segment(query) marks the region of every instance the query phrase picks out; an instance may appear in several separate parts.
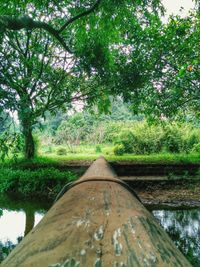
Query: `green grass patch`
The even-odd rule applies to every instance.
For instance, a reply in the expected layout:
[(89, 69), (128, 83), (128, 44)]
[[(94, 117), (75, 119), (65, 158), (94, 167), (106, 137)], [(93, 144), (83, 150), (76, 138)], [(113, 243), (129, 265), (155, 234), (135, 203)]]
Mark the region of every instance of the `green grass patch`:
[(0, 168), (0, 194), (15, 194), (19, 195), (24, 198), (45, 198), (53, 199), (60, 191), (65, 184), (69, 182), (77, 179), (77, 175), (70, 171), (61, 171), (57, 169), (53, 168), (38, 169), (33, 171), (29, 170), (22, 170), (18, 169), (18, 170), (10, 168)]
[(181, 163), (185, 164), (190, 163), (200, 163), (200, 154), (196, 153), (186, 154), (180, 154), (164, 153), (159, 153), (161, 154), (140, 155), (135, 155), (127, 154), (120, 156), (114, 156), (116, 155), (111, 156), (107, 156), (105, 157), (109, 160), (116, 161), (131, 161), (145, 163), (155, 163), (159, 164), (164, 163), (173, 163), (171, 164)]
[(160, 164), (164, 163), (169, 164), (186, 164), (191, 163), (196, 164), (200, 164), (200, 153), (191, 153), (187, 154), (181, 153), (162, 153), (146, 155), (140, 155), (128, 154), (120, 155), (108, 154), (103, 152), (101, 153), (69, 153), (66, 155), (57, 155), (53, 153), (46, 155), (41, 155), (32, 160), (26, 160), (21, 157), (16, 161), (11, 160), (7, 159), (6, 161), (0, 163), (0, 166), (7, 168), (22, 169), (34, 169), (34, 167), (38, 168), (38, 167), (42, 168), (51, 167), (57, 168), (68, 164), (68, 162), (73, 161), (80, 161), (80, 166), (82, 163), (82, 161), (92, 161), (103, 155), (108, 161), (129, 161), (138, 163), (138, 162), (146, 164), (151, 163)]
[(96, 159), (100, 156), (104, 156), (108, 161), (128, 161), (146, 163), (158, 163), (156, 164), (163, 163), (184, 163), (182, 164), (191, 163), (200, 163), (200, 156), (198, 153), (182, 154), (162, 153), (158, 154), (142, 155), (126, 154), (119, 156), (112, 154), (113, 155), (109, 155), (102, 153), (100, 154), (68, 154), (65, 156), (58, 156), (54, 154), (53, 154), (35, 159), (35, 162), (40, 162), (40, 163), (44, 162), (52, 164), (53, 164), (70, 161), (82, 161), (91, 160), (91, 161)]
[[(108, 155), (105, 153), (94, 153), (92, 154), (78, 153), (72, 154), (74, 153), (59, 156), (54, 154), (50, 154), (45, 156), (41, 156), (29, 161), (19, 158), (16, 162), (7, 159), (5, 162), (0, 164), (0, 194), (6, 194), (11, 195), (15, 194), (27, 199), (33, 198), (48, 199), (55, 199), (56, 196), (60, 191), (64, 185), (71, 181), (75, 180), (81, 176), (86, 169), (83, 167), (73, 171), (67, 168), (71, 161), (77, 161), (76, 164), (81, 166), (85, 161), (92, 161), (102, 155), (109, 161), (128, 161), (133, 163), (154, 164), (200, 164), (200, 155), (197, 153), (183, 154), (161, 153), (163, 154), (139, 155), (127, 154), (120, 156), (113, 155)], [(200, 179), (200, 169), (195, 178)]]
[[(200, 153), (195, 152), (187, 153), (176, 153), (162, 152), (158, 153), (144, 154), (140, 155), (131, 153), (132, 154), (114, 155), (114, 146), (111, 144), (103, 144), (98, 146), (98, 150), (96, 145), (85, 145), (73, 146), (73, 153), (68, 146), (51, 146), (50, 153), (45, 153), (47, 147), (42, 147), (40, 151), (39, 156), (36, 160), (41, 161), (48, 161), (51, 163), (57, 163), (65, 161), (78, 161), (91, 160), (91, 161), (96, 159), (100, 156), (104, 156), (108, 161), (131, 161), (135, 162), (154, 163), (200, 163)], [(62, 149), (66, 150), (66, 155), (59, 155), (56, 153)]]

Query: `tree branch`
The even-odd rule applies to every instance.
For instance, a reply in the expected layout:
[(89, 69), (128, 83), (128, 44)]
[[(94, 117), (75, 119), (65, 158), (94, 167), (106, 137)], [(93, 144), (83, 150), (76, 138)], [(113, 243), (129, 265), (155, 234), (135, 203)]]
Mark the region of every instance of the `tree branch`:
[(89, 9), (69, 19), (58, 31), (60, 33), (64, 30), (72, 23), (80, 18), (88, 15), (94, 11), (99, 5), (101, 1), (102, 0), (97, 0), (97, 2)]
[(32, 30), (35, 29), (42, 29), (46, 31), (51, 34), (54, 38), (56, 38), (63, 47), (67, 52), (72, 53), (72, 52), (67, 45), (63, 39), (59, 34), (59, 32), (50, 25), (44, 22), (39, 21), (35, 21), (31, 18), (27, 16), (22, 17), (18, 18), (7, 16), (0, 16), (0, 32), (4, 32), (5, 30), (9, 30), (18, 31), (22, 29)]
[(4, 15), (0, 16), (0, 32), (4, 32), (7, 30), (20, 31), (18, 30), (25, 29), (29, 30), (38, 29), (42, 29), (46, 31), (54, 37), (61, 45), (67, 52), (72, 53), (72, 52), (69, 47), (65, 42), (65, 41), (61, 35), (60, 37), (60, 33), (66, 29), (69, 25), (80, 18), (88, 15), (96, 9), (99, 5), (101, 1), (102, 0), (97, 0), (97, 2), (89, 9), (73, 17), (66, 21), (62, 27), (58, 30), (54, 28), (46, 22), (38, 21), (33, 20), (32, 18), (28, 16), (24, 16), (17, 18), (12, 16)]

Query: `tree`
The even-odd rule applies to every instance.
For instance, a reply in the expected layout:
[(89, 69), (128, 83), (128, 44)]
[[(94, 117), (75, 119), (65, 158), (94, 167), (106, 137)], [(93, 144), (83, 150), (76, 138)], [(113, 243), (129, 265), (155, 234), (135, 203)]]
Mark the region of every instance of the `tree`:
[[(32, 133), (33, 127), (39, 117), (44, 114), (47, 109), (51, 111), (56, 109), (58, 100), (64, 100), (71, 101), (71, 89), (68, 88), (66, 81), (68, 73), (66, 72), (67, 64), (65, 64), (66, 59), (61, 59), (59, 55), (53, 57), (52, 54), (53, 48), (49, 46), (49, 38), (42, 38), (39, 33), (33, 33), (28, 31), (17, 33), (8, 33), (5, 35), (7, 38), (7, 43), (2, 44), (0, 54), (0, 71), (1, 69), (0, 80), (1, 85), (0, 89), (1, 101), (1, 106), (9, 110), (18, 112), (18, 116), (21, 123), (23, 133), (25, 140), (25, 154), (27, 158), (33, 157), (35, 152), (33, 136)], [(55, 66), (59, 66), (60, 62), (64, 62), (62, 68)], [(61, 86), (65, 87), (65, 91), (61, 90)], [(55, 95), (57, 95), (57, 103), (55, 100)], [(38, 43), (38, 38), (40, 38), (40, 43)]]
[[(199, 17), (200, 13), (192, 11), (188, 17), (182, 18), (179, 16), (172, 16), (169, 20), (167, 24), (162, 24), (157, 18), (152, 26), (141, 29), (137, 39), (130, 31), (129, 45), (137, 47), (128, 56), (120, 54), (118, 67), (113, 79), (115, 88), (118, 88), (118, 93), (122, 95), (125, 99), (132, 102), (133, 109), (136, 113), (141, 112), (154, 119), (163, 117), (170, 118), (179, 115), (184, 116), (191, 113), (198, 118), (200, 114), (200, 86), (199, 59), (200, 55), (199, 48), (199, 40), (200, 32)], [(135, 46), (135, 42), (139, 42), (139, 44)], [(144, 62), (141, 65), (140, 61)]]
[[(151, 19), (150, 14), (153, 10), (157, 16), (162, 7), (158, 1), (152, 0), (147, 7), (144, 0), (134, 4), (130, 1), (116, 1), (115, 5), (110, 1), (83, 1), (80, 6), (79, 1), (73, 3), (65, 0), (58, 4), (53, 1), (46, 1), (42, 2), (34, 1), (19, 3), (14, 3), (10, 0), (6, 5), (2, 2), (0, 13), (1, 48), (0, 57), (0, 85), (1, 106), (12, 111), (17, 111), (25, 139), (25, 156), (29, 158), (33, 157), (35, 152), (32, 130), (39, 117), (44, 116), (46, 111), (55, 112), (57, 108), (61, 108), (77, 100), (83, 100), (92, 104), (98, 99), (102, 109), (107, 108), (109, 91), (106, 85), (107, 76), (114, 67), (114, 60), (116, 51), (126, 35), (126, 29), (122, 22), (125, 14), (129, 18), (132, 24), (147, 24)], [(117, 48), (110, 49), (111, 45)], [(137, 12), (142, 13), (137, 17)]]
[(200, 26), (200, 12), (196, 12), (192, 11), (188, 17), (182, 19), (180, 16), (172, 17), (170, 19), (167, 26), (162, 26), (162, 33), (158, 50), (159, 51), (161, 60), (157, 65), (154, 75), (155, 83), (157, 83), (157, 94), (155, 98), (155, 102), (158, 110), (161, 110), (164, 115), (168, 117), (176, 115), (177, 112), (181, 112), (185, 117), (187, 113), (193, 113), (197, 118), (200, 117), (200, 79), (199, 64), (200, 52), (199, 48)]
[(8, 129), (12, 122), (12, 120), (8, 112), (2, 111), (0, 114), (0, 135), (6, 131)]
[[(54, 1), (39, 1), (34, 0), (21, 3), (16, 3), (12, 1), (2, 2), (0, 13), (0, 23), (2, 55), (1, 60), (2, 73), (0, 77), (2, 104), (5, 108), (18, 111), (24, 134), (26, 147), (25, 151), (28, 158), (33, 157), (34, 153), (34, 142), (32, 136), (32, 129), (39, 117), (45, 115), (45, 111), (55, 112), (56, 108), (63, 108), (74, 100), (82, 100), (90, 105), (96, 102), (102, 112), (109, 107), (109, 95), (122, 95), (125, 100), (133, 103), (134, 110), (153, 116), (170, 115), (182, 105), (184, 101), (194, 106), (187, 94), (188, 84), (183, 80), (184, 87), (176, 85), (174, 90), (175, 73), (179, 72), (182, 52), (175, 49), (180, 43), (176, 37), (179, 26), (174, 28), (173, 23), (166, 26), (161, 23), (160, 16), (164, 11), (160, 1), (156, 0), (147, 1), (143, 0), (136, 1), (126, 0), (97, 0), (96, 2), (89, 0), (71, 2), (67, 0), (63, 0), (58, 3)], [(181, 38), (184, 37), (186, 47), (188, 35), (196, 43), (198, 34), (192, 29), (197, 26), (198, 21), (192, 19), (185, 25), (187, 29)], [(179, 92), (180, 88), (184, 91), (181, 104), (170, 107), (171, 103), (176, 103), (181, 95), (173, 92)], [(196, 78), (189, 76), (190, 84), (197, 85)], [(186, 59), (191, 48), (188, 46), (184, 51)], [(173, 60), (176, 56), (180, 59), (178, 64)], [(161, 91), (158, 84), (166, 89)], [(198, 94), (194, 93), (197, 102)], [(179, 19), (181, 25), (185, 23)], [(175, 72), (174, 63), (178, 71)], [(15, 73), (17, 80), (13, 78)], [(17, 76), (19, 70), (21, 74)]]

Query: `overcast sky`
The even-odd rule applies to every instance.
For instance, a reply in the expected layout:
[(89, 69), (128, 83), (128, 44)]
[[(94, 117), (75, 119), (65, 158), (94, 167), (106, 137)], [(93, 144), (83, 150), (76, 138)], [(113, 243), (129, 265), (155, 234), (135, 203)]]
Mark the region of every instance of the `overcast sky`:
[[(163, 3), (167, 11), (167, 17), (172, 14), (177, 15), (177, 14), (181, 15), (181, 14), (186, 17), (190, 9), (194, 8), (194, 1), (190, 0), (162, 0)], [(181, 7), (185, 8), (180, 12)]]

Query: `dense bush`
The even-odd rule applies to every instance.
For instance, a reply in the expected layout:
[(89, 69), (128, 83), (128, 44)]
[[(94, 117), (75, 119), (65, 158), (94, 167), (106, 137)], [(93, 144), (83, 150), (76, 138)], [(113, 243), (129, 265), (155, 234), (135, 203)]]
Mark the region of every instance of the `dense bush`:
[(143, 123), (138, 123), (134, 125), (133, 131), (135, 138), (134, 148), (133, 150), (135, 154), (144, 154), (157, 153), (161, 151), (161, 141), (163, 134), (163, 133), (160, 126), (150, 126), (145, 122), (141, 122)]
[(195, 152), (200, 153), (200, 143), (196, 143), (198, 144), (194, 144), (193, 147), (192, 151)]
[(69, 181), (75, 180), (78, 176), (76, 174), (70, 171), (60, 171), (54, 168), (49, 168), (41, 169), (33, 171), (29, 170), (16, 170), (9, 168), (2, 168), (0, 171), (0, 193), (15, 193), (20, 195), (26, 198), (34, 198), (38, 197), (43, 198), (54, 198), (66, 183)]
[[(145, 121), (134, 120), (134, 117), (128, 116), (129, 113), (125, 112), (122, 117), (120, 112), (115, 113), (114, 118), (109, 115), (99, 116), (99, 117), (86, 112), (80, 112), (70, 116), (69, 116), (67, 120), (63, 120), (55, 133), (53, 140), (54, 144), (64, 144), (68, 152), (75, 153), (79, 145), (90, 145), (113, 144), (115, 147), (114, 152), (115, 154), (122, 153), (121, 147), (115, 145), (123, 145), (123, 153), (144, 154), (158, 153), (162, 152), (179, 153), (199, 152), (197, 143), (200, 143), (200, 132), (199, 123), (195, 127), (188, 123), (179, 123), (175, 122), (161, 121), (160, 125), (150, 125)], [(58, 155), (64, 155), (67, 153), (60, 151)], [(95, 152), (101, 153), (98, 148)], [(116, 108), (120, 107), (116, 104)]]
[[(194, 129), (188, 124), (166, 123), (163, 125), (153, 125), (149, 126), (146, 122), (138, 122), (131, 124), (128, 130), (122, 130), (118, 135), (113, 144), (123, 145), (124, 149), (124, 153), (144, 154), (157, 153), (164, 151), (174, 153), (178, 153), (182, 152), (184, 153), (195, 152), (199, 152), (198, 144), (200, 143), (200, 129)], [(118, 156), (118, 147), (115, 147), (114, 152)]]
[(95, 150), (97, 154), (98, 153), (102, 153), (102, 150), (100, 145), (97, 145)]
[(162, 142), (165, 150), (169, 151), (167, 152), (177, 153), (181, 152), (182, 149), (181, 149), (184, 145), (184, 143), (182, 133), (178, 125), (174, 124), (172, 125), (166, 125), (164, 128), (164, 130)]
[(67, 155), (67, 150), (64, 148), (59, 148), (57, 151), (57, 155), (61, 155), (59, 156), (63, 155)]
[(111, 121), (103, 124), (102, 122), (102, 126), (104, 126), (104, 136), (103, 143), (112, 143), (117, 137), (119, 133), (122, 129), (126, 129), (127, 127), (127, 123), (125, 122), (121, 122), (123, 121), (115, 122)]
[(123, 144), (118, 144), (116, 145), (115, 145), (114, 149), (114, 153), (115, 155), (119, 155), (119, 156), (124, 154), (125, 153), (125, 149)]
[(115, 144), (122, 145), (124, 150), (124, 152), (128, 153), (132, 153), (133, 151), (134, 146), (137, 141), (135, 135), (129, 130), (124, 130), (116, 137)]

